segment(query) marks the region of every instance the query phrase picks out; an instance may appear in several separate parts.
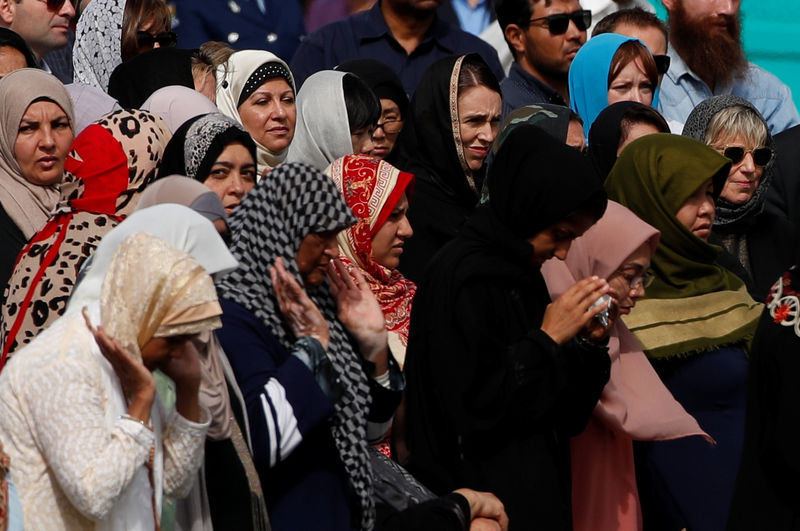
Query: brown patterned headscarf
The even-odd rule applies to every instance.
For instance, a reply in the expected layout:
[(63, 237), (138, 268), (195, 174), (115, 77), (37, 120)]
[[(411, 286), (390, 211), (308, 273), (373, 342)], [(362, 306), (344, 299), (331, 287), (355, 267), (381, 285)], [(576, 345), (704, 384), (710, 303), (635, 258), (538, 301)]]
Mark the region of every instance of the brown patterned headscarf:
[(6, 304), (2, 309), (0, 370), (9, 355), (32, 340), (40, 332), (64, 313), (80, 269), (85, 261), (94, 251), (102, 237), (134, 210), (144, 188), (155, 179), (161, 156), (171, 134), (162, 119), (145, 111), (133, 110), (118, 110), (106, 116), (84, 130), (76, 139), (66, 163), (67, 170), (56, 212), (42, 229), (34, 235), (20, 254), (8, 286)]

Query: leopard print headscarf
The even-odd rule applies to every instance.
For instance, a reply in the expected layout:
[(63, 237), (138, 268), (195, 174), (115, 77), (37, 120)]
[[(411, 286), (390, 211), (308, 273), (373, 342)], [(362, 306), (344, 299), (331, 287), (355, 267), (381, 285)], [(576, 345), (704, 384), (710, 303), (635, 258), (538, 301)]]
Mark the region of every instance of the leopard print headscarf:
[(66, 162), (66, 172), (57, 209), (43, 229), (34, 235), (20, 254), (6, 292), (6, 304), (2, 307), (0, 371), (9, 355), (32, 340), (40, 332), (64, 313), (79, 271), (85, 261), (94, 251), (102, 237), (135, 209), (140, 193), (155, 179), (162, 153), (172, 134), (161, 118), (148, 112), (136, 110), (119, 110), (105, 116), (83, 131), (75, 140)]

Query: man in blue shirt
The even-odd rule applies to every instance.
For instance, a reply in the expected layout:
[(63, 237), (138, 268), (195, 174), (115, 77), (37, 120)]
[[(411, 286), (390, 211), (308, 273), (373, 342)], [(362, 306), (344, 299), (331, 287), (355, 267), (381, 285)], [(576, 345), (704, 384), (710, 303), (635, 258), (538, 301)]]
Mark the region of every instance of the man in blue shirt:
[(430, 65), (442, 57), (476, 52), (481, 55), (498, 78), (502, 79), (504, 75), (495, 50), (482, 40), (437, 18), (436, 11), (443, 0), (380, 0), (369, 10), (358, 13), (327, 25), (312, 33), (300, 46), (292, 59), (290, 66), (298, 87), (312, 74), (320, 70), (330, 69), (347, 60), (369, 58), (378, 60), (392, 68), (398, 75), (406, 92), (412, 94), (419, 80)]
[(726, 94), (737, 95), (751, 102), (765, 118), (773, 135), (799, 123), (800, 117), (793, 102), (789, 88), (775, 76), (746, 59), (740, 40), (741, 25), (739, 15), (741, 0), (707, 1), (661, 0), (669, 14), (670, 45), (668, 53), (671, 59), (670, 68), (662, 81), (658, 108), (666, 118), (684, 123), (692, 109), (700, 102), (712, 96)]
[(508, 76), (501, 84), (503, 95), (503, 116), (514, 109), (526, 105), (540, 103), (552, 103), (566, 106), (569, 100), (568, 87), (568, 72), (576, 53), (586, 41), (586, 30), (591, 21), (591, 14), (582, 10), (578, 0), (495, 0), (497, 19), (515, 59)]

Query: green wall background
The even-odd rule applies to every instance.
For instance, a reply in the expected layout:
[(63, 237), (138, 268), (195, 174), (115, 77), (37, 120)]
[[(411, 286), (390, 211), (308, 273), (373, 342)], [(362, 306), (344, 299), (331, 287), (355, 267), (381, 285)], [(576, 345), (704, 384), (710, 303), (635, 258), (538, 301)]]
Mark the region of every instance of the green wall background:
[[(797, 0), (742, 0), (741, 8), (743, 31), (742, 40), (749, 60), (774, 74), (790, 87), (796, 107), (800, 101), (800, 27), (800, 17), (797, 12), (800, 4)], [(659, 0), (649, 0), (655, 7), (660, 18), (666, 21), (666, 12)]]

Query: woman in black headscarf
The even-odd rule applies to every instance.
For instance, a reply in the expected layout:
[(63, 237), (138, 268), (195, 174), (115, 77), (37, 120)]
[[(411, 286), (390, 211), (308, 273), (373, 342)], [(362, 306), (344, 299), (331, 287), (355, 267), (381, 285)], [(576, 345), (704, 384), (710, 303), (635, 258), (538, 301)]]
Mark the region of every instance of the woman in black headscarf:
[(611, 170), (623, 148), (636, 139), (647, 134), (662, 133), (669, 133), (670, 129), (664, 118), (653, 107), (634, 101), (623, 101), (612, 104), (603, 110), (592, 125), (588, 135), (589, 145), (589, 154), (600, 177), (604, 180)]
[(437, 254), (431, 262), (415, 299), (405, 369), (407, 377), (407, 420), (410, 457), (409, 470), (440, 494), (459, 485), (494, 492), (503, 502), (510, 519), (518, 529), (571, 529), (568, 436), (582, 432), (607, 380), (610, 362), (604, 343), (607, 330), (593, 317), (604, 307), (591, 305), (610, 290), (606, 282), (595, 277), (581, 280), (552, 304), (540, 271), (541, 263), (552, 257), (565, 258), (571, 242), (602, 216), (607, 199), (588, 161), (580, 153), (531, 125), (520, 125), (506, 138), (489, 172), (490, 202), (478, 207), (457, 236)]
[(405, 276), (413, 281), (421, 280), (424, 268), (434, 253), (453, 237), (477, 204), (484, 179), (485, 167), (484, 162), (498, 131), (501, 113), (501, 100), (499, 84), (484, 61), (476, 53), (463, 56), (443, 58), (432, 65), (421, 79), (410, 104), (404, 126), (394, 150), (387, 160), (397, 168), (416, 175), (414, 198), (409, 207), (408, 216), (416, 234), (407, 241), (399, 269)]

